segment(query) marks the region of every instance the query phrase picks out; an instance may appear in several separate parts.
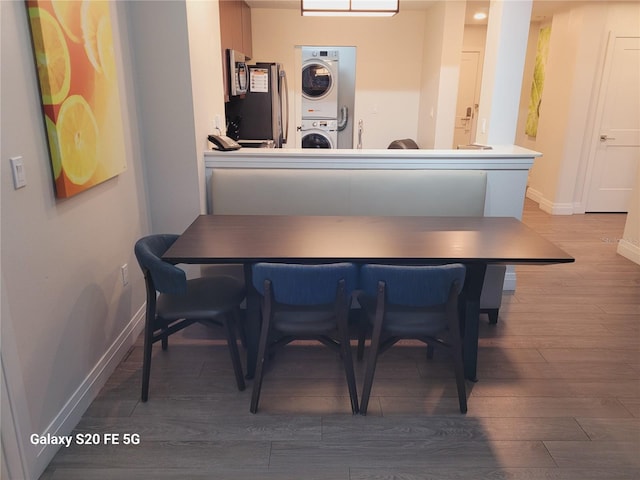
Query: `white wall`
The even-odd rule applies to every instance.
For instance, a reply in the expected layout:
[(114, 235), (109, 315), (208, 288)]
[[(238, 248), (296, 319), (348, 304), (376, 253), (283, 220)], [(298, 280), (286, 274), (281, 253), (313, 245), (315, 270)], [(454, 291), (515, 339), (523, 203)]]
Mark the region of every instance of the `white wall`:
[[(224, 99), (222, 94), (224, 90), (222, 66), (219, 10), (218, 0), (208, 1), (187, 2), (188, 44), (190, 61), (192, 98), (194, 114), (194, 124), (195, 158), (190, 158), (197, 169), (198, 185), (204, 185), (204, 165), (201, 160), (205, 151), (211, 148), (207, 135), (215, 132), (216, 116), (218, 116), (220, 127), (225, 132), (225, 116)], [(204, 189), (200, 189), (200, 212), (206, 212), (206, 197)]]
[[(446, 2), (437, 2), (428, 9), (423, 28), (424, 32), (422, 37), (423, 47), (423, 53), (419, 60), (421, 64), (419, 102), (418, 130), (416, 139), (421, 148), (435, 148), (438, 138), (438, 126), (440, 94), (447, 86), (443, 81), (441, 69), (444, 46), (447, 8)], [(452, 90), (457, 94), (457, 75)], [(457, 59), (459, 68), (460, 51), (458, 51)], [(438, 148), (449, 148), (452, 142), (449, 142), (447, 146)], [(452, 109), (455, 116), (455, 102)], [(451, 125), (451, 134), (453, 137), (453, 125)]]
[[(584, 213), (586, 200), (584, 189), (593, 140), (596, 103), (598, 96), (607, 38), (609, 30), (638, 31), (637, 23), (640, 16), (640, 4), (636, 2), (592, 2), (574, 7), (553, 17), (545, 83), (537, 137), (534, 145), (525, 142), (521, 145), (541, 152), (545, 155), (535, 163), (530, 175), (528, 196), (539, 202), (541, 208), (550, 213), (561, 214)], [(523, 93), (522, 101), (529, 100)], [(519, 132), (523, 129), (523, 124), (519, 125)]]
[[(41, 450), (27, 442), (31, 433), (68, 433), (93, 398), (100, 383), (115, 365), (139, 330), (140, 308), (144, 301), (144, 285), (133, 252), (134, 241), (149, 230), (148, 211), (138, 137), (136, 110), (132, 87), (132, 65), (127, 46), (126, 14), (119, 4), (113, 18), (116, 55), (120, 73), (127, 170), (115, 178), (66, 200), (55, 200), (25, 6), (22, 2), (0, 2), (1, 32), (1, 163), (1, 283), (2, 359), (9, 400), (2, 405), (3, 442), (13, 440), (5, 437), (11, 409), (16, 417), (16, 436), (24, 453), (26, 470), (15, 478), (37, 478), (55, 452), (52, 448)], [(23, 156), (28, 186), (14, 191), (8, 158), (17, 155)], [(123, 287), (120, 278), (120, 265), (129, 264), (130, 284)]]
[[(465, 2), (439, 2), (445, 6), (443, 22), (443, 31), (440, 64), (435, 66), (440, 78), (437, 100), (435, 137), (432, 148), (449, 148), (453, 143), (457, 97), (459, 80), (460, 62), (464, 32)], [(421, 116), (426, 112), (421, 111)]]
[(479, 125), (476, 132), (476, 141), (483, 144), (494, 145), (504, 145), (513, 144), (515, 140), (520, 94), (532, 5), (530, 0), (522, 0), (517, 2), (501, 1), (491, 1), (487, 31), (486, 51), (483, 64), (482, 81), (478, 113)]
[[(355, 124), (362, 118), (364, 124), (363, 148), (386, 148), (393, 139), (411, 137), (416, 139), (420, 85), (423, 32), (426, 12), (402, 10), (399, 14), (391, 18), (339, 18), (301, 17), (299, 10), (252, 8), (253, 61), (277, 61), (282, 63), (290, 78), (296, 66), (295, 45), (355, 46), (357, 50), (355, 111), (353, 117)], [(294, 118), (294, 96), (291, 90), (291, 118)], [(291, 122), (289, 137), (294, 138), (295, 123)], [(295, 83), (290, 80), (290, 91)]]
[[(224, 115), (219, 30), (218, 2), (114, 2), (114, 40), (119, 64), (128, 169), (118, 177), (67, 200), (55, 200), (29, 34), (26, 10), (21, 2), (1, 2), (2, 63), (13, 68), (2, 68), (1, 263), (3, 403), (2, 414), (3, 452), (9, 452), (7, 462), (14, 478), (37, 478), (55, 452), (55, 447), (37, 448), (28, 442), (30, 434), (68, 434), (143, 327), (144, 283), (132, 250), (136, 239), (153, 231), (181, 232), (204, 207), (203, 166), (201, 161), (216, 114)], [(13, 190), (8, 157), (23, 155), (28, 184), (21, 190)], [(127, 262), (131, 281), (126, 287), (121, 284), (120, 266)], [(24, 463), (16, 460), (17, 449), (22, 449)]]
[(201, 210), (202, 199), (199, 190), (193, 186), (199, 185), (198, 168), (199, 149), (194, 135), (196, 118), (192, 85), (192, 77), (186, 4), (184, 0), (174, 1), (135, 1), (126, 3), (131, 34), (131, 43), (135, 69), (136, 100), (140, 118), (140, 132), (145, 164), (145, 174), (149, 197), (152, 231), (160, 233), (181, 233)]
[(617, 252), (622, 255), (640, 265), (640, 169), (637, 169), (636, 182), (633, 191), (622, 239), (620, 239), (617, 249)]

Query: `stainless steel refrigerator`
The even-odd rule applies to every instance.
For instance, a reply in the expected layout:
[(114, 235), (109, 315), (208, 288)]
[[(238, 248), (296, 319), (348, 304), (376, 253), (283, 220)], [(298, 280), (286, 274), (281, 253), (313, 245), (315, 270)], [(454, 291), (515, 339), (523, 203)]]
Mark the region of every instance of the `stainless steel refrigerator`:
[(288, 92), (286, 74), (279, 63), (258, 63), (249, 66), (249, 74), (248, 89), (246, 94), (238, 97), (232, 97), (226, 105), (227, 135), (236, 140), (244, 147), (271, 147), (280, 148), (287, 142), (288, 120)]

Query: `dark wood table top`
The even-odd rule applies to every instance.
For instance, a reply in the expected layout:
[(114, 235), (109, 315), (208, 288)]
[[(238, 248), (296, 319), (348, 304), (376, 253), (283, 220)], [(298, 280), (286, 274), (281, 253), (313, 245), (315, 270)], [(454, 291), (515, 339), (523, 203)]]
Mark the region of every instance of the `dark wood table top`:
[(573, 262), (574, 258), (515, 218), (505, 217), (395, 217), (243, 215), (200, 215), (163, 256), (165, 260), (174, 263), (230, 263), (263, 261), (286, 262), (331, 262), (340, 261), (418, 264), (428, 262), (444, 263), (451, 262), (495, 264), (548, 264)]

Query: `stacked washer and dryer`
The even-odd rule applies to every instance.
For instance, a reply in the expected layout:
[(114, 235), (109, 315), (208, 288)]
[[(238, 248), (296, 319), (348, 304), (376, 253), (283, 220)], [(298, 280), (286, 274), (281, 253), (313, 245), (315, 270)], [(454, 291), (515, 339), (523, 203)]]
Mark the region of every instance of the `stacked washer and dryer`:
[(301, 131), (302, 135), (301, 144), (302, 148), (337, 148), (338, 130), (338, 94), (339, 56), (337, 50), (331, 50), (311, 48), (302, 48), (302, 108)]

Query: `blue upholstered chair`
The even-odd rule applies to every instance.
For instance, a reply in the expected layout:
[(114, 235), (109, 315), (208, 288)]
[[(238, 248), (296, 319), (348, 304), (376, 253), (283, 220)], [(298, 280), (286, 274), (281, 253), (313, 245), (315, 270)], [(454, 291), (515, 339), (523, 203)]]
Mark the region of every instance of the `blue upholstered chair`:
[(262, 297), (262, 324), (260, 336), (256, 369), (250, 411), (256, 414), (258, 406), (266, 362), (275, 348), (297, 339), (313, 339), (339, 350), (342, 358), (350, 396), (352, 412), (358, 413), (357, 392), (347, 322), (351, 293), (355, 288), (357, 280), (357, 268), (354, 264), (346, 263), (311, 265), (264, 263), (257, 263), (252, 268), (253, 285)]
[(244, 391), (245, 385), (235, 332), (238, 309), (245, 296), (244, 284), (229, 276), (210, 276), (187, 280), (184, 270), (162, 260), (161, 256), (177, 239), (179, 235), (159, 234), (144, 237), (137, 241), (134, 249), (137, 260), (144, 274), (147, 293), (143, 364), (142, 389), (141, 400), (146, 403), (148, 397), (152, 344), (160, 340), (164, 351), (168, 346), (168, 336), (196, 322), (211, 324), (220, 324), (224, 327), (238, 388)]
[(361, 331), (359, 336), (358, 355), (361, 359), (364, 343), (363, 329), (372, 327), (371, 343), (367, 361), (360, 410), (361, 414), (366, 415), (378, 356), (401, 339), (415, 339), (423, 341), (429, 346), (447, 346), (452, 350), (460, 411), (466, 414), (467, 408), (458, 307), (458, 295), (464, 283), (465, 275), (465, 267), (459, 264), (436, 266), (411, 266), (365, 265), (360, 268), (360, 291), (357, 298), (363, 309), (365, 321), (361, 325)]

